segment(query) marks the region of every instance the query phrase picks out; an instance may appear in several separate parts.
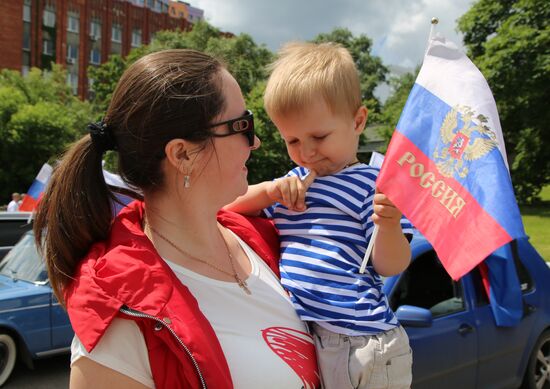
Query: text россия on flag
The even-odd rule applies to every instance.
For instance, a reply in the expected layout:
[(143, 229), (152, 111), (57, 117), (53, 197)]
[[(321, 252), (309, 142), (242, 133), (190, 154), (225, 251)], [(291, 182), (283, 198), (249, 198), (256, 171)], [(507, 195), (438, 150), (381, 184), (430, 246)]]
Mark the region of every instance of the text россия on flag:
[(421, 69), (391, 140), (377, 185), (431, 243), (448, 273), (456, 280), (468, 272), (498, 248), (516, 238), (524, 236), (524, 231), (508, 171), (505, 150), (495, 101), (485, 79), (472, 62), (452, 43), (441, 37), (436, 37), (431, 40)]

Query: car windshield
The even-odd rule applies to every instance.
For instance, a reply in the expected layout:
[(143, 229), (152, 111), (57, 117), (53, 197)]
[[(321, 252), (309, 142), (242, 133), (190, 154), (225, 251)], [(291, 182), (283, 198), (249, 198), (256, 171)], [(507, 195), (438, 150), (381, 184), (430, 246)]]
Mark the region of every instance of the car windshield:
[(34, 234), (28, 231), (21, 239), (0, 262), (0, 274), (16, 279), (32, 282), (43, 282), (47, 280), (47, 273), (45, 269), (45, 265), (41, 257), (38, 252), (34, 239)]

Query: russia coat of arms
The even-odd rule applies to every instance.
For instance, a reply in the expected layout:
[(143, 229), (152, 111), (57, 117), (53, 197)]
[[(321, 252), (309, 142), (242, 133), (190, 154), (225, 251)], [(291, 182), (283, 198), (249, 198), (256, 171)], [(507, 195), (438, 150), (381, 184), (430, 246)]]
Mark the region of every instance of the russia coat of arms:
[[(446, 177), (453, 177), (455, 173), (461, 178), (465, 178), (468, 174), (469, 170), (469, 163), (486, 155), (494, 148), (498, 145), (495, 134), (487, 125), (488, 120), (484, 115), (480, 114), (474, 117), (475, 113), (470, 107), (464, 106), (454, 106), (446, 115), (440, 129), (440, 141), (433, 154), (433, 158), (440, 173)], [(461, 115), (462, 123), (459, 125), (459, 115)]]

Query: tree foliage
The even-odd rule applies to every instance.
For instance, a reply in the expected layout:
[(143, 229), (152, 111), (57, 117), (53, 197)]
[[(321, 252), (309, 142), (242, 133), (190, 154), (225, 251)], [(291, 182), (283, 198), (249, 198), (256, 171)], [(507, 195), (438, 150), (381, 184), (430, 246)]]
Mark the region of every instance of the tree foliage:
[(151, 44), (133, 49), (127, 57), (123, 58), (119, 55), (111, 55), (107, 62), (97, 67), (90, 67), (88, 72), (90, 78), (94, 80), (92, 87), (94, 97), (92, 101), (94, 108), (99, 115), (105, 112), (117, 82), (126, 68), (138, 59), (147, 54), (158, 51), (169, 49), (192, 49), (208, 53), (221, 60), (225, 63), (228, 69), (235, 77), (239, 83), (244, 94), (249, 93), (257, 82), (264, 80), (266, 76), (265, 67), (272, 59), (272, 54), (265, 46), (257, 45), (249, 35), (243, 34), (236, 36), (228, 36), (206, 22), (202, 21), (195, 24), (191, 31), (162, 31), (157, 33)]
[(26, 77), (22, 77), (18, 72), (7, 70), (0, 71), (0, 137), (2, 141), (0, 145), (0, 197), (6, 200), (12, 191), (26, 191), (38, 172), (42, 164), (59, 155), (67, 145), (77, 139), (84, 131), (91, 114), (90, 105), (74, 96), (66, 83), (66, 74), (60, 67), (54, 65), (51, 72), (32, 69)]
[[(150, 45), (135, 49), (125, 58), (118, 56), (111, 56), (107, 62), (100, 66), (89, 69), (89, 77), (95, 80), (92, 87), (95, 97), (92, 102), (99, 117), (104, 114), (116, 83), (127, 66), (146, 54), (166, 49), (189, 48), (209, 53), (225, 62), (229, 70), (235, 77), (239, 83), (248, 106), (254, 113), (256, 131), (262, 142), (261, 147), (253, 152), (249, 162), (249, 182), (254, 183), (271, 179), (286, 173), (292, 166), (283, 141), (264, 109), (263, 98), (267, 76), (266, 67), (273, 59), (275, 55), (263, 46), (257, 45), (249, 35), (229, 36), (205, 22), (199, 22), (189, 31), (165, 31), (157, 33)], [(387, 71), (380, 59), (371, 55), (372, 42), (365, 34), (355, 37), (348, 29), (336, 29), (330, 33), (318, 35), (313, 41), (317, 42), (334, 41), (349, 49), (359, 70), (364, 101), (369, 108), (371, 123), (379, 112), (380, 103), (374, 96), (374, 90), (378, 84), (384, 80)], [(107, 156), (109, 168), (114, 168), (114, 157)]]
[(550, 3), (546, 0), (507, 0), (503, 1), (479, 0), (458, 21), (458, 29), (464, 33), (464, 41), (470, 57), (486, 77), (495, 97), (498, 108), (507, 150), (508, 158), (515, 189), (519, 202), (531, 202), (535, 200), (542, 187), (550, 182), (550, 111), (547, 106), (550, 99), (550, 21)]
[(381, 119), (382, 125), (380, 131), (380, 135), (389, 142), (400, 117), (416, 78), (416, 74), (418, 74), (419, 69), (418, 67), (415, 73), (406, 73), (398, 77), (392, 77), (390, 80), (390, 85), (392, 92), (384, 104), (381, 115)]
[(260, 82), (255, 87), (246, 97), (247, 106), (254, 112), (255, 130), (262, 143), (259, 149), (253, 151), (250, 159), (247, 164), (249, 169), (249, 174), (248, 178), (250, 183), (256, 183), (272, 179), (284, 175), (293, 167), (293, 163), (288, 156), (285, 144), (277, 129), (265, 111), (263, 103), (263, 96), (265, 89), (265, 82)]
[(349, 50), (354, 60), (360, 76), (361, 88), (364, 103), (373, 114), (380, 112), (380, 102), (374, 95), (375, 88), (381, 83), (385, 81), (388, 70), (383, 64), (379, 57), (372, 55), (372, 40), (367, 36), (363, 34), (355, 36), (346, 28), (337, 28), (329, 33), (323, 33), (316, 36), (313, 41), (317, 43), (326, 42), (335, 42), (340, 44)]

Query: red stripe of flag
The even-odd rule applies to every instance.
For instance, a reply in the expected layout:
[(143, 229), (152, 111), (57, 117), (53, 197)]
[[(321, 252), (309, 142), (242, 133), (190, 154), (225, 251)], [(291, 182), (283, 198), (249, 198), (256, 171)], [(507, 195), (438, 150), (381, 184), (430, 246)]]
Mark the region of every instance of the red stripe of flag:
[(448, 273), (456, 280), (468, 272), (497, 248), (511, 241), (511, 237), (492, 216), (485, 211), (471, 194), (454, 179), (442, 176), (433, 161), (427, 156), (412, 142), (400, 132), (395, 131), (376, 184), (432, 244)]

